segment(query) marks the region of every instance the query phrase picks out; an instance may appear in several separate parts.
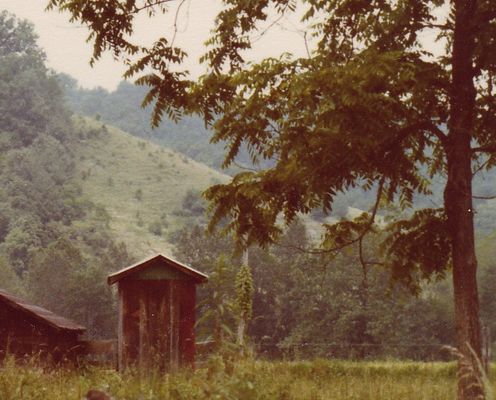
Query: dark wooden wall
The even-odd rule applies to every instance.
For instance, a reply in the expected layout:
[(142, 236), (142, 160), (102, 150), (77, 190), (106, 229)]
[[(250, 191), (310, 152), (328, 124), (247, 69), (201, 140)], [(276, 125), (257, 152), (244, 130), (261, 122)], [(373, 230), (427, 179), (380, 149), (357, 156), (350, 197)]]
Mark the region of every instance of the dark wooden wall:
[(35, 354), (44, 358), (49, 357), (54, 361), (58, 362), (65, 358), (73, 358), (77, 355), (78, 349), (78, 334), (75, 332), (62, 331), (52, 327), (20, 311), (7, 307), (0, 306), (0, 357), (9, 354), (20, 356)]
[(194, 332), (195, 316), (195, 283), (185, 280), (136, 280), (124, 279), (119, 284), (118, 362), (120, 371), (132, 365), (145, 369), (153, 366), (166, 370), (172, 370), (180, 366), (194, 364), (195, 342)]

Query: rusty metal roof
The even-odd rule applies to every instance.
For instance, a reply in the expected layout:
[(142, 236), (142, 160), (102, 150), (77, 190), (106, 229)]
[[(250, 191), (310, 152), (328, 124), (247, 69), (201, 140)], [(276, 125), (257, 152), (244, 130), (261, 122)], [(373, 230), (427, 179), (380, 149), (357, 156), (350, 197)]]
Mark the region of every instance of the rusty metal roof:
[(80, 333), (84, 332), (86, 328), (72, 321), (57, 315), (50, 311), (38, 306), (27, 303), (26, 301), (16, 296), (10, 294), (0, 289), (0, 303), (3, 302), (9, 306), (22, 312), (28, 314), (39, 321), (48, 325), (58, 330), (74, 331)]
[(173, 268), (189, 276), (194, 281), (197, 283), (203, 283), (208, 280), (208, 276), (186, 265), (179, 262), (168, 256), (161, 254), (157, 254), (114, 273), (108, 276), (107, 281), (109, 285), (111, 285), (122, 279), (149, 267), (157, 262), (161, 262), (168, 266)]

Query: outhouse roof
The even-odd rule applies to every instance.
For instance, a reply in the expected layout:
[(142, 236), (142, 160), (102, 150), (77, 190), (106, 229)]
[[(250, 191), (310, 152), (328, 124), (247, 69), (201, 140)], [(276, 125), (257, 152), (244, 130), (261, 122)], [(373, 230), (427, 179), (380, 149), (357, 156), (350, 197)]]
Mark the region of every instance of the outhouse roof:
[(207, 281), (208, 276), (168, 256), (159, 253), (118, 271), (108, 276), (107, 281), (109, 285), (111, 285), (124, 278), (143, 272), (148, 269), (156, 268), (158, 266), (161, 268), (168, 268), (178, 272), (182, 276), (184, 276), (198, 283), (203, 283)]
[(85, 331), (86, 328), (70, 320), (60, 316), (39, 306), (33, 305), (18, 297), (8, 293), (0, 289), (0, 304), (3, 303), (9, 307), (20, 311), (49, 326), (58, 330), (73, 331), (81, 333)]

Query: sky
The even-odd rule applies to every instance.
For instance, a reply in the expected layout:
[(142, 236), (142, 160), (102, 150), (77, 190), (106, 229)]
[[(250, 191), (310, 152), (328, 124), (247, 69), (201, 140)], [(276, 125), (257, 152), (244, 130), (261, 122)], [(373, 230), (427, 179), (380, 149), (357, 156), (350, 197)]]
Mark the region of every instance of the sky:
[[(89, 32), (86, 28), (69, 22), (69, 15), (54, 11), (44, 11), (48, 0), (0, 0), (0, 8), (15, 14), (20, 18), (31, 20), (39, 37), (39, 44), (46, 52), (48, 66), (58, 72), (64, 72), (76, 78), (81, 86), (87, 88), (102, 87), (108, 90), (114, 90), (122, 79), (124, 68), (120, 62), (114, 61), (108, 53), (91, 68), (89, 62), (92, 52), (92, 45), (85, 42)], [(199, 75), (204, 71), (197, 61), (204, 51), (203, 42), (209, 37), (209, 33), (213, 26), (213, 22), (220, 8), (220, 0), (186, 0), (179, 12), (178, 25), (177, 44), (184, 47), (191, 56), (186, 65), (194, 77)], [(306, 54), (305, 43), (297, 17), (278, 21), (267, 34), (256, 38), (256, 50), (249, 56), (255, 61), (269, 55), (274, 55), (274, 50), (281, 52), (290, 51), (299, 56)], [(172, 1), (167, 15), (157, 19), (151, 20), (144, 16), (137, 21), (134, 38), (141, 44), (149, 44), (161, 36), (170, 37), (173, 30), (175, 11), (179, 1)]]

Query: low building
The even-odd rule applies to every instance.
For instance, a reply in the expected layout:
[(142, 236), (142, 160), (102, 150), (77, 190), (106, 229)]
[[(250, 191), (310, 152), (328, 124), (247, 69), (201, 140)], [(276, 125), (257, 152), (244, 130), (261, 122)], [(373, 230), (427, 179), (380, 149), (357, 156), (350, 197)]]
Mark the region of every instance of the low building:
[(74, 359), (80, 350), (79, 336), (85, 332), (86, 328), (76, 323), (43, 308), (32, 304), (0, 289), (0, 357), (10, 353), (16, 356), (33, 355), (38, 355), (44, 358), (48, 356), (53, 362), (58, 362), (66, 358)]
[(158, 254), (110, 275), (107, 282), (111, 285), (117, 283), (119, 299), (118, 324), (118, 365), (120, 370), (133, 366), (145, 369), (152, 367), (171, 371), (179, 366), (193, 366), (195, 354), (195, 317), (196, 285), (207, 281), (207, 276), (169, 257)]

